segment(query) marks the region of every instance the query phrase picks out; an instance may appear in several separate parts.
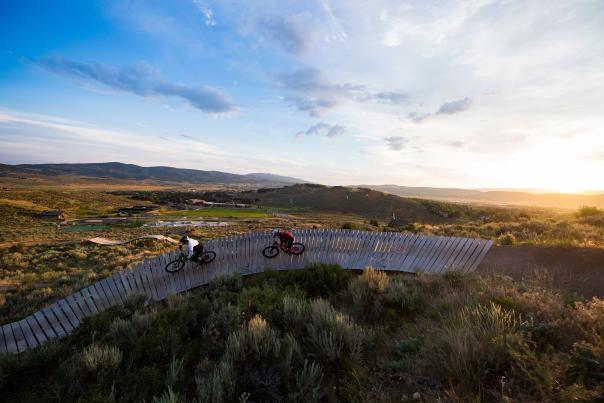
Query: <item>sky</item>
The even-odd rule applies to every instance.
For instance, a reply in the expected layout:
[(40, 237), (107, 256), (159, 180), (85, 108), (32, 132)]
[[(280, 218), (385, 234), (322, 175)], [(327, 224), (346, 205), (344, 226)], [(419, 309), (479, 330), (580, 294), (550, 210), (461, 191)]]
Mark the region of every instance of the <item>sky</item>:
[(0, 164), (122, 161), (147, 166), (161, 165), (238, 173), (263, 172), (292, 176), (329, 185), (375, 184), (475, 188), (529, 188), (556, 191), (604, 190), (604, 0), (349, 1), (345, 0), (271, 1), (226, 0), (0, 1)]

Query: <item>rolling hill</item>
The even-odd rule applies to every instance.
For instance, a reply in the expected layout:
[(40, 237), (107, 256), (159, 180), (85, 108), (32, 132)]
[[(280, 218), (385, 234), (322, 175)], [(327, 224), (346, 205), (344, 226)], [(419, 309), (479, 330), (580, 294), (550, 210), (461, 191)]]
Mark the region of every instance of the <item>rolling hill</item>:
[(392, 185), (360, 185), (364, 187), (404, 197), (412, 197), (461, 202), (476, 203), (483, 203), (503, 205), (522, 205), (548, 207), (569, 208), (575, 209), (585, 205), (596, 206), (604, 209), (604, 194), (581, 194), (559, 193), (531, 193), (518, 191), (504, 190), (491, 190), (487, 191), (453, 188), (411, 187)]
[(300, 179), (265, 173), (252, 173), (244, 175), (235, 174), (218, 171), (207, 171), (159, 166), (145, 167), (117, 162), (102, 163), (60, 164), (32, 164), (10, 165), (0, 164), (0, 176), (20, 175), (24, 176), (31, 175), (49, 176), (64, 175), (92, 178), (127, 180), (144, 180), (174, 183), (190, 183), (194, 184), (217, 183), (242, 183), (249, 184), (260, 183), (264, 184), (269, 183), (281, 184), (304, 183), (305, 181)]
[(357, 188), (338, 186), (333, 187), (311, 184), (298, 184), (285, 187), (243, 192), (242, 196), (255, 200), (261, 204), (285, 207), (307, 208), (318, 211), (327, 211), (357, 214), (367, 218), (387, 219), (394, 215), (404, 221), (409, 222), (441, 222), (449, 218), (475, 214), (478, 211), (468, 206), (450, 203), (401, 197), (394, 195), (366, 188)]

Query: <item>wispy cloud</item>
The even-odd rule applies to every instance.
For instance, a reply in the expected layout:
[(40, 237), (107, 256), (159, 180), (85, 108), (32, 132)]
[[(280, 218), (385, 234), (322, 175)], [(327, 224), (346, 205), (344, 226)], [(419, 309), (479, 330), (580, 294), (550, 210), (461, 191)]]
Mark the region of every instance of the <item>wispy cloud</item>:
[(297, 55), (303, 54), (309, 48), (311, 36), (303, 28), (301, 23), (292, 18), (287, 18), (277, 15), (263, 17), (258, 20), (257, 25), (259, 34), (266, 39), (274, 43), (285, 51)]
[(443, 103), (436, 113), (437, 115), (442, 114), (454, 114), (462, 112), (470, 108), (472, 104), (472, 100), (466, 96), (465, 98)]
[(204, 21), (206, 25), (211, 27), (216, 25), (216, 23), (214, 19), (214, 14), (212, 10), (207, 5), (204, 0), (193, 0), (193, 3), (198, 10), (202, 15), (204, 17)]
[(282, 74), (277, 77), (279, 81), (286, 89), (296, 92), (297, 95), (284, 97), (285, 102), (303, 112), (307, 112), (311, 116), (315, 117), (320, 116), (323, 112), (336, 106), (346, 100), (357, 102), (371, 102), (395, 105), (400, 105), (408, 102), (408, 94), (396, 91), (370, 92), (365, 85), (350, 83), (331, 83), (320, 70), (312, 68), (305, 68)]
[(407, 115), (414, 123), (422, 123), (430, 118), (434, 116), (441, 115), (451, 115), (455, 114), (460, 113), (469, 109), (473, 105), (473, 101), (469, 97), (465, 97), (465, 98), (443, 103), (436, 112), (432, 113), (426, 113), (412, 112)]
[(127, 92), (143, 97), (163, 96), (180, 98), (195, 108), (208, 113), (218, 114), (235, 111), (236, 107), (228, 97), (217, 89), (207, 86), (187, 86), (162, 80), (157, 71), (151, 68), (148, 64), (142, 63), (126, 68), (116, 68), (100, 64), (91, 64), (75, 61), (60, 57), (50, 57), (32, 61), (37, 65), (54, 73), (73, 76), (88, 82), (96, 82), (116, 90)]
[(406, 146), (408, 142), (407, 139), (401, 136), (389, 136), (391, 137), (386, 137), (384, 140), (386, 143), (389, 149), (396, 151), (398, 151), (402, 150)]
[(306, 131), (301, 131), (296, 134), (298, 137), (303, 135), (314, 136), (321, 136), (331, 138), (335, 137), (342, 134), (346, 131), (345, 127), (340, 125), (331, 125), (321, 122), (320, 122), (308, 128)]

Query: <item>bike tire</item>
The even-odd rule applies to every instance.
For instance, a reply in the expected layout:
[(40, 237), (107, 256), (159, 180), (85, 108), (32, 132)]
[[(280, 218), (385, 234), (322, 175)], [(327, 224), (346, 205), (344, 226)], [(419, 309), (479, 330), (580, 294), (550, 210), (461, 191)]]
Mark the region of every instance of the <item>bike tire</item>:
[(199, 260), (200, 263), (204, 264), (212, 262), (216, 257), (216, 253), (212, 251), (205, 251), (207, 252), (203, 252), (200, 259)]
[(272, 258), (276, 257), (279, 253), (279, 248), (276, 246), (269, 246), (265, 248), (264, 248), (262, 252), (263, 256), (264, 256), (267, 258)]
[(183, 269), (185, 265), (185, 261), (182, 259), (177, 259), (168, 263), (165, 267), (165, 271), (171, 273), (175, 273)]
[(296, 242), (297, 243), (293, 243), (291, 248), (290, 249), (292, 255), (299, 255), (303, 253), (305, 249), (305, 247), (302, 243)]

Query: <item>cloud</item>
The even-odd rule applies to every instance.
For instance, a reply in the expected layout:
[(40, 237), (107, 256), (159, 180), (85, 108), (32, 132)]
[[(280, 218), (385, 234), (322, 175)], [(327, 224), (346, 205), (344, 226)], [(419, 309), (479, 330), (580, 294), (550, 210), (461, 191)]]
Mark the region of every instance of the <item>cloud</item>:
[(116, 90), (132, 93), (143, 97), (164, 96), (180, 98), (195, 108), (205, 112), (217, 114), (235, 111), (237, 108), (227, 96), (218, 90), (208, 86), (189, 86), (163, 81), (158, 72), (145, 63), (141, 63), (131, 67), (120, 69), (99, 64), (90, 64), (74, 61), (60, 57), (51, 57), (32, 61), (37, 65), (54, 73), (74, 76), (89, 82), (97, 82)]
[(387, 137), (383, 140), (385, 141), (387, 145), (391, 150), (398, 151), (402, 150), (407, 144), (407, 139), (401, 136), (389, 136), (391, 137)]
[(258, 29), (261, 36), (274, 43), (286, 52), (296, 55), (301, 55), (307, 50), (310, 44), (310, 36), (308, 32), (305, 32), (300, 23), (290, 18), (287, 18), (277, 15), (260, 18), (257, 23)]
[(405, 94), (398, 92), (392, 91), (387, 92), (381, 92), (374, 94), (374, 98), (379, 102), (395, 105), (399, 105), (408, 103), (409, 96)]
[(365, 85), (349, 83), (331, 83), (320, 70), (312, 68), (305, 68), (281, 74), (276, 79), (287, 89), (298, 94), (294, 96), (288, 96), (284, 98), (285, 102), (303, 112), (307, 112), (312, 117), (320, 116), (324, 111), (332, 108), (346, 100), (363, 103), (371, 102), (394, 105), (400, 105), (408, 102), (408, 96), (402, 92), (394, 91), (387, 91), (374, 93), (368, 90)]
[(456, 114), (464, 111), (468, 109), (472, 106), (473, 102), (469, 97), (465, 97), (465, 98), (452, 101), (442, 104), (436, 112), (432, 113), (427, 113), (413, 112), (406, 115), (415, 123), (422, 123), (432, 117), (438, 115), (447, 115)]
[(460, 141), (456, 140), (458, 141), (453, 141), (449, 142), (449, 144), (451, 147), (458, 148), (464, 148), (466, 146), (464, 142)]
[(322, 136), (332, 138), (342, 134), (346, 131), (345, 127), (340, 125), (331, 125), (321, 122), (320, 122), (308, 128), (306, 131), (301, 131), (296, 134), (298, 137), (303, 135), (316, 136)]
[(207, 26), (215, 26), (216, 24), (214, 17), (213, 11), (209, 8), (203, 0), (193, 0), (193, 3), (198, 10), (202, 15), (204, 17), (204, 21)]
[(472, 100), (466, 96), (465, 98), (443, 103), (436, 113), (437, 115), (442, 114), (454, 114), (465, 111), (470, 108), (472, 104)]
[(284, 98), (288, 105), (292, 106), (303, 112), (307, 112), (311, 117), (319, 117), (325, 109), (329, 109), (337, 105), (337, 101), (335, 99), (323, 98), (308, 97), (298, 96), (289, 96)]

